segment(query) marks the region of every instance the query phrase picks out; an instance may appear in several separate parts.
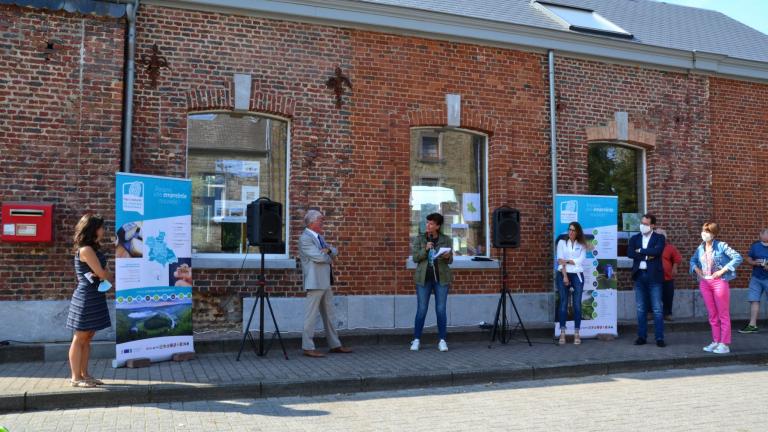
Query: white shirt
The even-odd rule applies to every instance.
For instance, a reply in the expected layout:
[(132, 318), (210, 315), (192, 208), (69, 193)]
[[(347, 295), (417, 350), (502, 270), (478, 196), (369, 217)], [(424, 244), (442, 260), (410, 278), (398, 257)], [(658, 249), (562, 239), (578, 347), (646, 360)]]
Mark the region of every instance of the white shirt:
[(311, 229), (309, 228), (305, 228), (306, 230), (307, 231), (313, 235), (318, 241), (319, 243), (319, 234), (315, 232)]
[[(647, 249), (649, 244), (649, 242), (653, 232), (651, 232), (647, 235), (643, 235), (641, 236), (642, 246), (643, 249)], [(646, 270), (647, 268), (647, 262), (643, 259), (639, 264), (638, 268), (642, 270)]]
[[(582, 263), (586, 258), (586, 247), (580, 243), (569, 240), (559, 240), (557, 246), (557, 259), (572, 260), (576, 264), (566, 264), (566, 273), (582, 273), (583, 271)], [(558, 271), (562, 271), (562, 264), (557, 266)]]

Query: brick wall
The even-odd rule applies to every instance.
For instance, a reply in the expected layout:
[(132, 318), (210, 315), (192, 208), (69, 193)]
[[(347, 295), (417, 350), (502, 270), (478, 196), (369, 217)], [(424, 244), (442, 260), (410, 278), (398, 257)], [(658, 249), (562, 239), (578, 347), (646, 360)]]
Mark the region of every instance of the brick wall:
[[(349, 237), (348, 246), (352, 253), (369, 257), (355, 260), (353, 269), (364, 269), (366, 282), (353, 284), (366, 293), (409, 294), (413, 292), (412, 272), (403, 271), (405, 259), (410, 253), (409, 237), (410, 221), (410, 128), (417, 126), (442, 126), (446, 125), (445, 94), (454, 93), (462, 96), (462, 127), (489, 134), (488, 147), (489, 205), (491, 209), (506, 204), (520, 209), (522, 214), (522, 247), (509, 252), (510, 286), (517, 292), (546, 290), (548, 245), (547, 227), (551, 213), (548, 167), (545, 98), (547, 89), (540, 55), (500, 49), (359, 31), (352, 34), (355, 93), (352, 112), (353, 148), (350, 163), (356, 181), (346, 183), (343, 193), (346, 202), (344, 231)], [(498, 273), (494, 271), (455, 271), (452, 293), (489, 293), (498, 289)], [(365, 252), (378, 246), (387, 252), (382, 255), (370, 255)]]
[[(98, 212), (109, 218), (114, 214), (114, 172), (119, 170), (122, 85), (123, 25), (121, 21), (38, 11), (10, 6), (0, 6), (0, 168), (0, 201), (42, 201), (56, 204), (55, 233), (56, 241), (53, 246), (27, 245), (0, 243), (0, 300), (59, 299), (69, 297), (75, 285), (71, 250), (73, 228), (84, 211)], [(46, 55), (48, 41), (53, 41), (53, 51)]]
[[(721, 227), (721, 238), (746, 256), (752, 242), (757, 241), (760, 230), (768, 226), (768, 178), (765, 174), (768, 166), (768, 85), (713, 77), (710, 81), (710, 122), (712, 153), (711, 167), (712, 175), (713, 218)], [(744, 263), (737, 273), (739, 277), (731, 286), (746, 287), (751, 269)]]
[[(637, 67), (561, 57), (556, 62), (556, 85), (559, 106), (558, 113), (558, 185), (560, 193), (588, 193), (587, 157), (588, 151), (587, 128), (605, 125), (613, 121), (615, 112), (627, 112), (630, 124), (639, 129), (648, 131), (656, 135), (655, 148), (646, 150), (647, 210), (657, 216), (658, 225), (666, 229), (671, 242), (677, 246), (686, 262), (700, 241), (700, 224), (714, 216), (711, 168), (713, 145), (710, 136), (709, 79), (701, 75), (669, 72)], [(677, 279), (677, 288), (693, 288), (696, 281), (685, 275), (687, 264)], [(631, 289), (631, 283), (628, 276), (620, 275), (620, 289)]]
[[(547, 64), (546, 55), (412, 37), (243, 16), (198, 12), (142, 5), (137, 21), (137, 60), (156, 44), (171, 66), (161, 70), (157, 88), (151, 88), (148, 72), (139, 67), (136, 82), (133, 169), (138, 173), (185, 177), (188, 113), (232, 109), (232, 74), (249, 73), (254, 77), (250, 111), (272, 114), (290, 120), (290, 255), (294, 256), (305, 210), (317, 206), (327, 213), (327, 238), (343, 252), (336, 267), (339, 294), (412, 294), (412, 272), (405, 269), (409, 246), (410, 128), (422, 126), (445, 127), (445, 93), (456, 93), (462, 96), (462, 128), (488, 134), (490, 209), (505, 204), (522, 210), (522, 248), (508, 251), (511, 286), (515, 292), (547, 292), (551, 285), (551, 214)], [(72, 287), (71, 256), (66, 249), (74, 222), (85, 208), (113, 215), (113, 172), (119, 168), (121, 65), (123, 34), (121, 22), (60, 14), (47, 14), (6, 6), (0, 8), (0, 34), (12, 34), (0, 44), (0, 143), (2, 150), (0, 200), (45, 199), (60, 204), (55, 248), (0, 245), (0, 300), (67, 298)], [(723, 224), (723, 238), (743, 251), (766, 220), (766, 207), (758, 192), (766, 190), (765, 179), (753, 174), (766, 166), (766, 85), (557, 56), (559, 192), (587, 193), (587, 129), (609, 124), (617, 111), (628, 112), (631, 125), (655, 138), (655, 147), (647, 151), (648, 204), (686, 258), (698, 243), (700, 224), (711, 217)], [(195, 273), (195, 328), (239, 328), (243, 296), (254, 291), (255, 271), (238, 275), (236, 270), (202, 270)], [(499, 287), (497, 271), (457, 271), (452, 293), (492, 293)], [(302, 296), (300, 272), (268, 270), (273, 296)], [(351, 78), (354, 89), (339, 110), (325, 83), (338, 65)], [(46, 62), (40, 43), (51, 34), (64, 42)], [(620, 275), (622, 289), (630, 288), (627, 276)], [(683, 278), (678, 287), (694, 287), (691, 280)], [(746, 271), (735, 286), (745, 286)], [(86, 52), (80, 68), (80, 46)]]
[[(519, 207), (525, 215), (523, 248), (511, 252), (512, 285), (516, 290), (539, 291), (546, 285), (548, 187), (544, 73), (539, 55), (428, 40), (247, 17), (238, 17), (143, 6), (138, 19), (137, 56), (148, 52), (155, 42), (172, 66), (162, 72), (157, 89), (150, 88), (147, 73), (137, 75), (134, 151), (133, 167), (139, 173), (185, 176), (186, 114), (208, 108), (231, 108), (232, 73), (251, 73), (254, 79), (254, 94), (295, 101), (295, 109), (289, 113), (274, 109), (267, 110), (291, 119), (291, 172), (290, 185), (291, 229), (290, 254), (296, 256), (296, 241), (303, 227), (300, 219), (308, 207), (319, 207), (326, 212), (327, 238), (341, 247), (342, 255), (336, 265), (339, 294), (405, 294), (413, 292), (412, 272), (404, 267), (409, 253), (410, 127), (445, 124), (444, 93), (461, 93), (465, 126), (491, 135), (489, 142), (491, 209), (503, 203)], [(212, 327), (237, 325), (242, 296), (254, 289), (233, 271), (196, 271), (196, 324)], [(457, 271), (453, 293), (495, 292), (498, 272)], [(302, 296), (300, 273), (294, 271), (268, 271), (273, 296)], [(352, 78), (354, 91), (341, 110), (335, 108), (333, 93), (324, 84), (338, 65)], [(522, 191), (523, 184), (541, 198), (533, 201)]]

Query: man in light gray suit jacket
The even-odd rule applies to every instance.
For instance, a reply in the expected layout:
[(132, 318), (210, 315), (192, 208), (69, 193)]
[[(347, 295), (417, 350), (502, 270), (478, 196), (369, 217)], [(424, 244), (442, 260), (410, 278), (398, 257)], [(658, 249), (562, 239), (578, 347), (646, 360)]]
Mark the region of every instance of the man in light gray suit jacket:
[(342, 346), (333, 323), (334, 319), (333, 298), (332, 288), (333, 280), (332, 268), (333, 258), (338, 255), (337, 249), (327, 244), (323, 237), (323, 231), (324, 215), (318, 210), (309, 210), (306, 214), (304, 220), (306, 228), (299, 239), (299, 250), (303, 279), (303, 284), (306, 294), (304, 329), (302, 337), (302, 348), (305, 355), (311, 357), (324, 357), (324, 354), (316, 350), (313, 339), (316, 322), (319, 314), (322, 318), (329, 348), (331, 353), (349, 353), (353, 351), (349, 348)]

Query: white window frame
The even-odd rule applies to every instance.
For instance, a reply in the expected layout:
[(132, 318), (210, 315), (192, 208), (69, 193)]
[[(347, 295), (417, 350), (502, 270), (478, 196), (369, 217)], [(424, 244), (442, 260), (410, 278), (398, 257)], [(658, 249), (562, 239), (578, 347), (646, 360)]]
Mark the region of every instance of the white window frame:
[[(265, 268), (296, 268), (295, 259), (290, 258), (289, 252), (290, 246), (290, 200), (291, 134), (292, 124), (290, 119), (271, 114), (247, 111), (249, 112), (237, 112), (238, 115), (242, 115), (266, 118), (286, 122), (286, 151), (285, 182), (286, 198), (284, 203), (282, 203), (283, 211), (284, 234), (286, 239), (285, 252), (281, 254), (265, 254)], [(192, 253), (193, 268), (225, 269), (234, 268), (241, 268), (244, 259), (246, 259), (245, 268), (251, 268), (260, 267), (260, 254), (254, 252), (238, 253), (226, 253), (202, 252), (200, 253)], [(204, 111), (187, 112), (187, 120), (191, 115), (208, 114), (233, 114), (232, 110), (208, 110)], [(189, 163), (189, 126), (187, 126), (187, 135), (185, 175), (189, 179), (188, 167)]]
[[(478, 256), (491, 258), (490, 215), (488, 198), (489, 194), (489, 138), (488, 134), (472, 130), (460, 128), (454, 128), (446, 129), (438, 127), (411, 127), (410, 132), (418, 131), (421, 137), (421, 130), (430, 131), (437, 131), (439, 136), (438, 140), (440, 148), (440, 152), (442, 157), (442, 146), (443, 142), (442, 135), (443, 132), (459, 132), (466, 133), (473, 136), (478, 136), (483, 138), (485, 146), (484, 159), (483, 185), (485, 193), (483, 199), (485, 210), (484, 218), (485, 222), (485, 246), (486, 254)], [(454, 256), (454, 261), (451, 267), (468, 268), (498, 268), (498, 263), (492, 262), (472, 261), (473, 256)], [(413, 263), (412, 256), (408, 256), (408, 268), (415, 268), (415, 264)], [(421, 143), (419, 143), (419, 160), (421, 157)]]
[[(634, 150), (638, 150), (641, 155), (641, 170), (639, 183), (642, 187), (642, 192), (637, 195), (642, 198), (642, 202), (639, 207), (640, 215), (648, 213), (647, 206), (648, 189), (647, 178), (647, 149), (643, 147), (624, 142), (598, 141), (588, 143), (591, 145), (608, 145), (628, 148)], [(617, 255), (619, 268), (632, 268), (632, 261), (624, 255)], [(631, 233), (637, 233), (630, 231), (621, 231), (617, 225), (617, 234), (618, 238), (624, 238), (629, 239)], [(587, 174), (589, 177), (589, 168), (587, 168)]]
[[(443, 144), (442, 133), (437, 132), (435, 133), (419, 133), (420, 142), (419, 145), (419, 161), (427, 163), (436, 163), (442, 161), (443, 155)], [(430, 137), (437, 138), (437, 158), (429, 157), (425, 156), (423, 149), (424, 144), (423, 137)], [(436, 129), (423, 129), (431, 132)]]

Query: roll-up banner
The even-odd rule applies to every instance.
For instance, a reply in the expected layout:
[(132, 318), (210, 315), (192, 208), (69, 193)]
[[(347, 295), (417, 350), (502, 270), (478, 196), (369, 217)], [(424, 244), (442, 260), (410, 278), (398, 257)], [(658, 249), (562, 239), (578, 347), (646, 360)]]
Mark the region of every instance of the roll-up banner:
[[(580, 337), (593, 337), (599, 334), (617, 335), (617, 232), (618, 196), (577, 195), (564, 195), (556, 195), (556, 205), (555, 210), (556, 222), (554, 231), (556, 244), (561, 235), (567, 236), (569, 223), (579, 222), (589, 243), (586, 259), (583, 265), (584, 275), (584, 288), (581, 301), (582, 316)], [(573, 308), (569, 300), (568, 315), (566, 323), (566, 334), (574, 334)], [(559, 314), (556, 300), (555, 307), (555, 336), (560, 336)], [(555, 256), (554, 268), (556, 272), (557, 264)], [(558, 301), (560, 296), (556, 291), (555, 296)]]
[(191, 180), (121, 173), (116, 174), (116, 247), (115, 251), (116, 355), (113, 367), (122, 367), (129, 359), (148, 358), (153, 362), (168, 360), (176, 353), (194, 351), (192, 321), (191, 202)]

